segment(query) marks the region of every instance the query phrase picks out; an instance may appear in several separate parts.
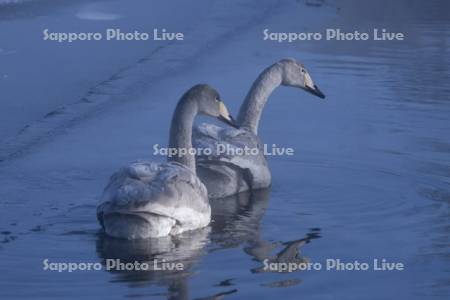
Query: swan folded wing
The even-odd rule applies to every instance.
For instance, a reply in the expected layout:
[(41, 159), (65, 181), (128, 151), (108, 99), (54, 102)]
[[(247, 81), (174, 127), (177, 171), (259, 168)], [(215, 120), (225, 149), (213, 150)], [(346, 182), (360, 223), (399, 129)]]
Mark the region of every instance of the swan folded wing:
[[(193, 140), (194, 148), (198, 148), (203, 149), (207, 148), (211, 149), (211, 155), (206, 155), (203, 150), (197, 157), (198, 161), (212, 161), (216, 160), (227, 163), (231, 163), (244, 168), (251, 168), (262, 163), (266, 166), (264, 155), (263, 147), (258, 137), (248, 131), (239, 129), (229, 128), (224, 128), (211, 124), (204, 123), (199, 126), (195, 127), (193, 134), (194, 138)], [(238, 150), (242, 150), (246, 148), (250, 151), (253, 149), (258, 149), (257, 154), (245, 155), (240, 155)]]
[(193, 131), (194, 139), (211, 138), (215, 140), (228, 140), (240, 135), (247, 133), (245, 130), (228, 127), (224, 128), (220, 126), (213, 124), (206, 123), (202, 123), (199, 125), (195, 126)]
[[(266, 187), (270, 184), (270, 174), (264, 154), (264, 149), (258, 137), (251, 132), (243, 129), (224, 128), (210, 124), (202, 124), (195, 128), (193, 134), (194, 137), (193, 142), (195, 148), (211, 148), (211, 154), (200, 153), (197, 157), (197, 167), (200, 168), (202, 180), (207, 184), (209, 193), (211, 197), (221, 197), (223, 193), (215, 192), (216, 188), (214, 187), (217, 183), (213, 178), (228, 185), (228, 188), (236, 192), (250, 188), (254, 189)], [(239, 152), (234, 150), (241, 150), (246, 148), (251, 151), (257, 149), (258, 151), (251, 154), (238, 154)], [(227, 150), (219, 153), (220, 146)], [(235, 181), (235, 184), (230, 184)], [(209, 178), (202, 178), (206, 176)], [(218, 189), (223, 190), (224, 188)]]
[(145, 218), (152, 215), (158, 215), (174, 219), (178, 223), (190, 227), (190, 225), (194, 226), (199, 222), (207, 222), (204, 220), (194, 220), (199, 215), (207, 215), (210, 210), (205, 186), (200, 181), (189, 169), (182, 165), (174, 162), (171, 163), (159, 164), (148, 162), (136, 162), (129, 166), (121, 169), (112, 176), (109, 183), (105, 189), (103, 196), (103, 202), (99, 207), (99, 213), (104, 214), (115, 213), (136, 215)]
[(193, 136), (193, 147), (197, 149), (204, 149), (208, 148), (211, 149), (211, 155), (206, 155), (204, 150), (197, 154), (199, 159), (215, 159), (226, 160), (234, 156), (232, 151), (223, 151), (229, 149), (234, 149), (248, 147), (253, 146), (251, 147), (258, 146), (252, 140), (251, 136), (249, 136), (247, 131), (239, 129), (229, 128), (225, 128), (212, 124), (203, 123), (198, 126), (194, 127)]

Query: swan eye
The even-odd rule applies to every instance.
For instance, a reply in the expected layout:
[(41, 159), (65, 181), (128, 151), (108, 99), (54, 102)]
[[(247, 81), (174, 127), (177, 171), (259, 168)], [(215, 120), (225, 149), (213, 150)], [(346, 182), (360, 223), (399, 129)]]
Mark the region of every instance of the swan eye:
[(306, 73), (305, 69), (301, 69), (302, 74), (303, 73)]
[(221, 101), (219, 97), (217, 97), (214, 99), (218, 102), (220, 102)]

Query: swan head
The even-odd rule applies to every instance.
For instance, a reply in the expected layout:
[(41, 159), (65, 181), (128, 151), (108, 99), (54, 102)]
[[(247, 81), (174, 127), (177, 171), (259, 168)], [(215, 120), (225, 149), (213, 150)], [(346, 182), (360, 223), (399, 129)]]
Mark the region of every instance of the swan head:
[(321, 98), (325, 98), (325, 96), (313, 81), (310, 75), (304, 66), (304, 65), (292, 58), (288, 58), (280, 60), (277, 64), (281, 68), (282, 72), (282, 85), (300, 88), (316, 96)]
[(218, 118), (218, 119), (227, 124), (236, 128), (238, 128), (238, 126), (226, 107), (219, 94), (215, 89), (208, 85), (204, 84), (200, 84), (193, 88), (195, 95), (192, 95), (197, 99), (198, 109), (198, 113), (202, 114)]

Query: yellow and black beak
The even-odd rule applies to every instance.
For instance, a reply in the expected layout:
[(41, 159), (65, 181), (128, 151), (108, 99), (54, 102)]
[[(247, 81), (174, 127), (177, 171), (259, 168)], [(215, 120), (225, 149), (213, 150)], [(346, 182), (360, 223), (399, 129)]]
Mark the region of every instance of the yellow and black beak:
[(218, 119), (231, 126), (235, 128), (239, 128), (239, 127), (233, 118), (228, 111), (228, 110), (223, 102), (222, 101), (219, 103), (220, 107), (219, 106), (220, 113)]

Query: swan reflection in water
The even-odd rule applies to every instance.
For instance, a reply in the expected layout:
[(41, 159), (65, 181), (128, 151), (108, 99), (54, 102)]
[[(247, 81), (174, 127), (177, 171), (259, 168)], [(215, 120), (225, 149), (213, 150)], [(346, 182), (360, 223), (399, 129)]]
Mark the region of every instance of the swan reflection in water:
[[(125, 282), (131, 287), (140, 287), (154, 284), (167, 287), (167, 294), (152, 294), (147, 296), (165, 296), (169, 299), (189, 299), (188, 279), (193, 273), (196, 265), (203, 255), (220, 250), (242, 246), (245, 252), (255, 261), (262, 263), (266, 258), (273, 262), (298, 262), (304, 259), (299, 253), (298, 248), (315, 238), (319, 237), (319, 230), (315, 229), (304, 238), (288, 242), (275, 242), (264, 240), (261, 236), (261, 220), (264, 214), (269, 200), (270, 190), (266, 189), (235, 195), (227, 198), (211, 200), (212, 214), (212, 222), (208, 227), (174, 236), (140, 240), (123, 240), (111, 238), (103, 234), (99, 235), (97, 242), (97, 253), (104, 262), (108, 259), (119, 259), (123, 263), (132, 263), (136, 261), (142, 263), (148, 263), (150, 267), (149, 271), (108, 270), (116, 275), (112, 281), (119, 282)], [(225, 279), (216, 286), (228, 288), (221, 293), (209, 296), (201, 299), (218, 299), (228, 294), (237, 293), (237, 289), (229, 288), (232, 284), (229, 279)], [(181, 263), (184, 270), (150, 270), (155, 261), (171, 264)], [(265, 272), (261, 267), (249, 270), (253, 273)], [(273, 255), (274, 250), (282, 248), (277, 254)]]

